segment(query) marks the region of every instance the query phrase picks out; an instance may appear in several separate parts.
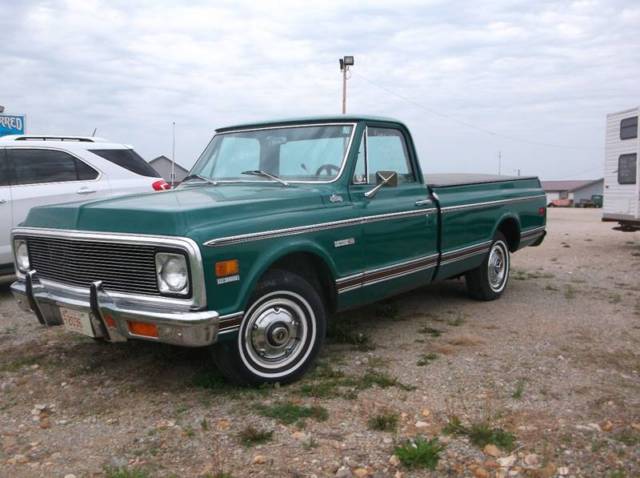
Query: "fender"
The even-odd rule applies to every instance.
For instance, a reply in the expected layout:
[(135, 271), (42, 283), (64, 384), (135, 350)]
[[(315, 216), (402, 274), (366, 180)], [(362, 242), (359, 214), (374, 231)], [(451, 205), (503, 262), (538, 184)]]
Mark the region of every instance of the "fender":
[(334, 282), (337, 276), (335, 262), (325, 249), (309, 238), (300, 237), (293, 241), (289, 241), (286, 243), (276, 243), (272, 245), (270, 249), (263, 251), (260, 256), (258, 261), (253, 265), (249, 273), (248, 280), (245, 281), (240, 291), (238, 303), (238, 310), (245, 310), (248, 305), (248, 302), (259, 280), (270, 267), (279, 260), (288, 255), (296, 253), (308, 253), (317, 257), (323, 261), (328, 268), (331, 274), (331, 280)]
[(502, 214), (496, 222), (491, 235), (491, 239), (494, 237), (499, 228), (505, 221), (510, 220), (514, 220), (517, 226), (518, 231), (517, 246), (512, 252), (519, 249), (519, 246), (522, 228), (521, 223), (519, 216), (511, 212), (507, 212)]

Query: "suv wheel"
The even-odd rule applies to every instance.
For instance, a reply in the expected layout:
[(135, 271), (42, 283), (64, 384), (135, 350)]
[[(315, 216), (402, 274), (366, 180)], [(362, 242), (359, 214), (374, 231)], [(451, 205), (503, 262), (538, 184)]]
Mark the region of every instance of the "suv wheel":
[(232, 342), (216, 344), (213, 348), (213, 356), (217, 366), (226, 377), (239, 384), (286, 383), (294, 381), (301, 377), (313, 363), (322, 345), (326, 329), (326, 314), (323, 302), (319, 294), (304, 278), (287, 271), (274, 270), (267, 273), (259, 283), (251, 299), (239, 330), (237, 339)]

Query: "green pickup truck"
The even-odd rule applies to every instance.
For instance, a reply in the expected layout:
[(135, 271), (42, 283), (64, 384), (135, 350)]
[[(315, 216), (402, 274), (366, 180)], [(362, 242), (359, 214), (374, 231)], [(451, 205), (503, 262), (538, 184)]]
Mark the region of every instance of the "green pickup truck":
[(329, 316), (340, 310), (361, 306), (435, 281), (464, 276), (471, 298), (493, 301), (504, 292), (509, 278), (510, 252), (541, 243), (545, 235), (546, 201), (538, 178), (456, 175), (423, 175), (409, 130), (399, 120), (361, 116), (337, 116), (249, 124), (218, 129), (186, 179), (173, 191), (33, 208), (24, 223), (11, 234), (18, 279), (11, 289), (22, 309), (32, 311), (44, 326), (63, 325), (68, 329), (108, 342), (142, 339), (186, 346), (210, 346), (216, 363), (225, 376), (239, 383), (289, 382), (298, 378), (310, 367), (322, 346)]

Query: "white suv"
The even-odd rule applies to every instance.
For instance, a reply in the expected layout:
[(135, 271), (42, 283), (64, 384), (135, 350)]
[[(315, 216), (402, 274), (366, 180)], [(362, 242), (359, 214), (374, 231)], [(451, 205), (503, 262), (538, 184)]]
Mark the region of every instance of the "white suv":
[(10, 243), (10, 231), (25, 219), (30, 209), (35, 206), (83, 200), (128, 193), (168, 189), (168, 185), (152, 167), (129, 146), (113, 143), (97, 137), (71, 137), (24, 135), (0, 136), (0, 276), (13, 275), (13, 264)]

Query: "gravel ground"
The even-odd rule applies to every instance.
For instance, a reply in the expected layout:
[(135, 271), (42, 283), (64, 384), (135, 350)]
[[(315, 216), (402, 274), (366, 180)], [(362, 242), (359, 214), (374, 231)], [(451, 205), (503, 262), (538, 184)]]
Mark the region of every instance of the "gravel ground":
[[(600, 210), (549, 210), (549, 234), (543, 245), (513, 255), (511, 283), (502, 299), (487, 304), (467, 299), (463, 281), (455, 280), (415, 291), (390, 301), (347, 313), (336, 319), (319, 368), (298, 384), (280, 388), (240, 389), (223, 383), (205, 351), (180, 349), (143, 343), (100, 344), (57, 328), (44, 329), (15, 306), (6, 286), (0, 286), (0, 475), (14, 478), (37, 476), (105, 476), (109, 477), (184, 476), (360, 476), (424, 477), (439, 476), (581, 476), (640, 477), (640, 233), (622, 233), (599, 221)], [(420, 436), (442, 446), (435, 470), (403, 464), (394, 448)], [(375, 416), (380, 431), (372, 429)]]

